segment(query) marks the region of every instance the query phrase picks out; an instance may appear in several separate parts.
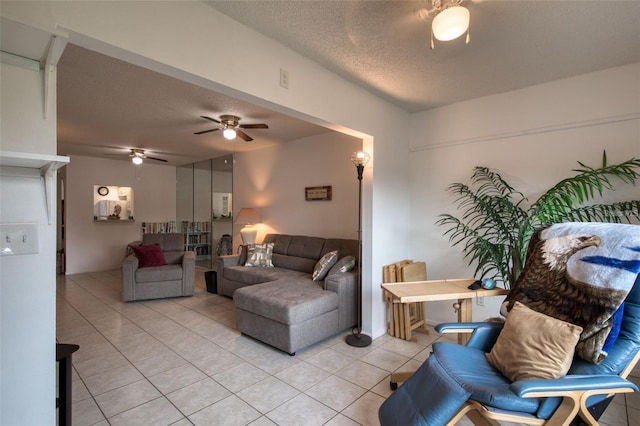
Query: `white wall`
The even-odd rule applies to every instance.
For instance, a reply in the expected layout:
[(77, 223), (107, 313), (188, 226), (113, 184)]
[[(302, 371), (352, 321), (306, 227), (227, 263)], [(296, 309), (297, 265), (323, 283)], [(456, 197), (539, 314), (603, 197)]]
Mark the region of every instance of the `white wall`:
[[(0, 177), (0, 223), (37, 223), (39, 250), (37, 254), (14, 255), (0, 257), (0, 409), (0, 425), (36, 425), (53, 424), (55, 416), (55, 293), (56, 211), (54, 206), (52, 224), (48, 223), (43, 187), (37, 170), (29, 170), (36, 177), (15, 177), (4, 168)], [(43, 119), (43, 77), (41, 71), (18, 67), (2, 63), (0, 67), (1, 99), (0, 134), (1, 150), (55, 155), (56, 141), (55, 106), (50, 111), (49, 119)], [(52, 197), (56, 196), (54, 183)], [(52, 77), (55, 82), (55, 71)]]
[[(136, 173), (136, 166), (129, 161), (78, 156), (72, 156), (66, 171), (65, 209), (66, 213), (66, 274), (73, 274), (119, 268), (124, 255), (127, 243), (141, 239), (141, 222), (161, 222), (176, 220), (176, 167), (152, 164), (148, 161), (139, 166), (139, 174)], [(93, 221), (93, 193), (94, 185), (117, 186), (128, 186), (133, 188), (134, 196), (134, 222)]]
[[(472, 277), (475, 266), (467, 268), (467, 261), (462, 259), (460, 246), (452, 248), (443, 233), (447, 228), (435, 226), (439, 213), (455, 213), (455, 197), (446, 192), (446, 187), (453, 182), (469, 183), (473, 167), (486, 166), (498, 171), (508, 182), (527, 196), (531, 202), (563, 178), (573, 175), (579, 161), (596, 168), (601, 165), (603, 149), (610, 164), (640, 157), (640, 64), (634, 64), (460, 103), (413, 115), (411, 127), (411, 228), (416, 234), (411, 243), (411, 258), (426, 261), (429, 279)], [(431, 303), (427, 308), (427, 318), (432, 323), (455, 320), (455, 315), (449, 302)], [(640, 186), (620, 185), (606, 200), (613, 201), (640, 199)], [(474, 321), (497, 315), (498, 298), (492, 298), (484, 307), (474, 306)]]
[[(257, 241), (261, 241), (266, 233), (277, 233), (338, 238), (357, 239), (358, 211), (358, 185), (356, 168), (350, 160), (351, 153), (362, 149), (362, 140), (342, 134), (331, 132), (256, 151), (235, 154), (234, 173), (234, 211), (238, 212), (242, 207), (254, 207), (261, 217), (262, 223), (256, 226), (258, 230)], [(305, 201), (305, 187), (332, 186), (332, 201)], [(234, 246), (240, 244), (240, 225), (234, 225)]]
[[(70, 42), (209, 88), (363, 138), (365, 148), (373, 157), (370, 166), (365, 172), (364, 190), (363, 259), (363, 329), (378, 337), (385, 332), (385, 309), (379, 285), (382, 265), (408, 254), (409, 195), (408, 186), (408, 114), (323, 68), (285, 47), (228, 18), (200, 2), (169, 1), (165, 2), (20, 2), (2, 1), (2, 15), (39, 28), (68, 32)], [(234, 48), (244, 53), (222, 61), (216, 45), (210, 40), (234, 40)], [(279, 87), (279, 68), (286, 68), (291, 76), (289, 90)]]

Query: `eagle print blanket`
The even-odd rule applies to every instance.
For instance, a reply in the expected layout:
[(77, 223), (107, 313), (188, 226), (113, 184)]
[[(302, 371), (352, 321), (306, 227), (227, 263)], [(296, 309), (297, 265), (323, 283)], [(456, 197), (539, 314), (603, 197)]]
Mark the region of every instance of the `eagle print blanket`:
[(531, 237), (524, 270), (504, 302), (508, 312), (516, 300), (539, 312), (584, 327), (575, 354), (590, 362), (599, 364), (607, 356), (603, 348), (614, 323), (614, 314), (618, 311), (640, 272), (640, 225), (601, 223), (560, 223), (537, 230)]

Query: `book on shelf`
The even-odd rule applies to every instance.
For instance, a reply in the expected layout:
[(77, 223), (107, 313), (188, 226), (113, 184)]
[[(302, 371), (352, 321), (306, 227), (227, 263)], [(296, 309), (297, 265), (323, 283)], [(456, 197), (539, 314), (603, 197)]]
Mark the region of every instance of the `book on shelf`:
[(165, 222), (141, 222), (142, 234), (161, 233), (173, 233), (178, 232), (177, 228), (176, 221), (169, 221)]

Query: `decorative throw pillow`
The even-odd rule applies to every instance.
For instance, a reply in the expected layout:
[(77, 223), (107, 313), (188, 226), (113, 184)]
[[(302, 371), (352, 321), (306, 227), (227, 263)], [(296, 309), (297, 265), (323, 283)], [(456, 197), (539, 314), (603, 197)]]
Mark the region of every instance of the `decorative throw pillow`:
[(511, 381), (535, 379), (546, 379), (559, 378), (565, 375), (571, 366), (577, 342), (582, 331), (582, 327), (554, 318), (532, 310), (517, 301), (506, 319), (504, 327), (490, 353), (486, 355), (489, 362)]
[(312, 276), (313, 281), (318, 281), (324, 279), (327, 274), (331, 268), (337, 261), (338, 253), (337, 251), (332, 251), (327, 253), (319, 259), (314, 268)]
[(150, 244), (152, 245), (140, 246), (130, 246), (133, 251), (138, 259), (140, 268), (146, 267), (167, 265), (167, 262), (159, 244)]
[(356, 261), (355, 256), (345, 256), (337, 261), (329, 271), (327, 277), (338, 273), (342, 273), (351, 271), (355, 267)]
[(272, 256), (274, 243), (270, 243), (266, 244), (249, 244), (247, 252), (247, 261), (244, 266), (253, 267), (274, 267), (272, 260)]

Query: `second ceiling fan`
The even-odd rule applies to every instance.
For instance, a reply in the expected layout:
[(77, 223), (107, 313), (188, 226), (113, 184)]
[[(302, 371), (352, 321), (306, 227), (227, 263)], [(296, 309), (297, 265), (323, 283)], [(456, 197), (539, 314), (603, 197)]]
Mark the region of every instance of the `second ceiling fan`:
[(267, 125), (263, 123), (255, 124), (239, 124), (240, 118), (233, 115), (221, 115), (219, 120), (206, 116), (201, 116), (201, 118), (217, 123), (219, 126), (215, 128), (193, 133), (198, 135), (215, 131), (222, 130), (225, 138), (231, 140), (237, 136), (248, 142), (254, 139), (240, 129), (268, 129)]

